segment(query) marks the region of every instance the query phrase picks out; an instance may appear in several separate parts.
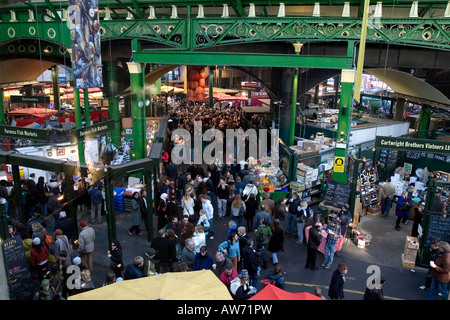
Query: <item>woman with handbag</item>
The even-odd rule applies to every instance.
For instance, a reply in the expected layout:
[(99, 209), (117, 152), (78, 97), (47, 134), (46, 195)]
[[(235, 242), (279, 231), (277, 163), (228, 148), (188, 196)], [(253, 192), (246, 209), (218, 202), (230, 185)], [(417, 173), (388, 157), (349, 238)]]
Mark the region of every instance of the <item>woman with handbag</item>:
[(124, 269), (122, 258), (122, 248), (120, 242), (116, 240), (112, 240), (110, 244), (110, 249), (111, 250), (107, 251), (107, 255), (110, 260), (110, 268), (114, 273), (116, 277), (116, 278), (121, 277), (122, 277), (122, 273)]
[(402, 219), (404, 223), (407, 221), (409, 214), (409, 208), (407, 199), (408, 193), (407, 191), (403, 191), (397, 202), (396, 211), (397, 220), (396, 221), (395, 229), (400, 232), (400, 223)]

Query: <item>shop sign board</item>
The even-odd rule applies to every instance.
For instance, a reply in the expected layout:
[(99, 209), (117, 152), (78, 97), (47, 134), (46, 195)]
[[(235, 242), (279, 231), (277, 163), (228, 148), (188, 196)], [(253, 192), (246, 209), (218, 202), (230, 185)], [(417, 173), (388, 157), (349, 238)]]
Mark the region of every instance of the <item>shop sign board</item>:
[(15, 95), (11, 95), (10, 98), (10, 102), (13, 103), (36, 103), (49, 104), (50, 102), (50, 98), (51, 97), (42, 95), (43, 96), (29, 96)]
[(344, 171), (345, 157), (335, 157), (334, 162), (334, 172), (338, 172), (343, 173)]
[(21, 127), (10, 126), (4, 125), (0, 125), (0, 137), (6, 137), (19, 139), (36, 140), (49, 141), (49, 130), (43, 129), (37, 129)]
[(113, 120), (108, 120), (108, 121), (97, 123), (93, 125), (88, 126), (81, 128), (76, 129), (71, 131), (72, 133), (71, 138), (72, 142), (77, 141), (85, 140), (87, 138), (91, 138), (114, 130), (115, 128), (115, 121)]
[(375, 147), (385, 149), (393, 149), (405, 151), (421, 152), (428, 153), (433, 153), (437, 152), (441, 154), (443, 153), (446, 154), (450, 153), (450, 141), (437, 140), (421, 139), (416, 139), (395, 137), (377, 136), (375, 142)]

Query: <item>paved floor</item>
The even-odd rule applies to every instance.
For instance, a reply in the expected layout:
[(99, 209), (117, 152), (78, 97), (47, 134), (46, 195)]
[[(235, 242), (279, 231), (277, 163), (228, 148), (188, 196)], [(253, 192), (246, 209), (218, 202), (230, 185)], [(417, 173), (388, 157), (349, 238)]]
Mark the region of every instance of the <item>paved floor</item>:
[[(286, 236), (285, 243), (285, 250), (279, 254), (279, 259), (284, 268), (284, 275), (287, 283), (286, 290), (292, 292), (312, 292), (316, 286), (321, 288), (326, 297), (329, 283), (332, 273), (340, 262), (347, 263), (349, 270), (345, 287), (346, 300), (362, 300), (368, 276), (367, 269), (370, 265), (378, 266), (387, 279), (384, 289), (385, 299), (394, 300), (423, 300), (427, 292), (417, 288), (424, 283), (426, 269), (417, 267), (412, 270), (402, 266), (401, 255), (403, 251), (406, 237), (411, 232), (412, 222), (407, 225), (402, 225), (401, 231), (396, 231), (394, 227), (396, 216), (392, 213), (388, 219), (362, 216), (358, 230), (371, 236), (372, 240), (370, 246), (363, 248), (359, 248), (351, 241), (347, 242), (335, 258), (332, 268), (328, 269), (320, 268), (316, 271), (311, 271), (304, 268), (304, 264), (306, 257), (306, 246), (295, 243), (295, 238)], [(131, 214), (116, 213), (117, 237), (123, 247), (123, 256), (125, 265), (131, 263), (134, 257), (143, 253), (149, 246), (146, 232), (141, 236), (128, 236), (127, 229), (131, 224)], [(95, 246), (93, 279), (96, 286), (101, 286), (109, 269), (109, 260), (106, 254), (108, 248), (107, 227), (104, 216), (104, 223), (92, 225), (97, 235)], [(230, 218), (216, 221), (214, 225), (217, 235), (215, 239), (207, 240), (208, 252), (215, 252), (219, 243), (226, 239), (227, 225)], [(88, 221), (89, 212), (80, 212), (78, 218)], [(271, 263), (269, 267), (261, 272), (261, 279), (271, 270)], [(319, 264), (323, 259), (323, 255), (319, 254)], [(257, 288), (262, 289), (261, 281)], [(158, 222), (155, 217), (154, 226)], [(248, 234), (253, 237), (253, 232)], [(155, 229), (153, 235), (157, 234)]]

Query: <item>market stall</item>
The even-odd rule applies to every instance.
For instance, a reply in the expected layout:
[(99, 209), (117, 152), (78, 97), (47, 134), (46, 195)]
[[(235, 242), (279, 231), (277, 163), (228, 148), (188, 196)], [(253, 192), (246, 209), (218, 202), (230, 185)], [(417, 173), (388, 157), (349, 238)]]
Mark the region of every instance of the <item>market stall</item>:
[[(327, 232), (325, 231), (326, 227), (325, 225), (324, 225), (321, 231), (322, 235), (322, 239), (321, 243), (318, 248), (318, 251), (324, 254), (325, 252), (325, 245), (327, 236)], [(344, 237), (341, 235), (338, 240), (335, 247), (335, 252), (337, 252), (341, 250), (344, 242)], [(308, 242), (309, 234), (309, 229), (313, 226), (309, 226), (305, 228), (305, 232), (306, 242)]]

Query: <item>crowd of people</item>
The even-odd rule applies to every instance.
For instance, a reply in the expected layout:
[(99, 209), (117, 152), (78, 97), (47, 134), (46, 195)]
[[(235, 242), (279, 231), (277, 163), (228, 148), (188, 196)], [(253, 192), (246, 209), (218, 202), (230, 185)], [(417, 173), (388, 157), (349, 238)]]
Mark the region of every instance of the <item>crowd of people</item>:
[[(170, 163), (165, 169), (165, 176), (158, 191), (159, 199), (155, 202), (157, 221), (157, 234), (146, 249), (129, 263), (124, 262), (121, 241), (111, 240), (107, 254), (110, 262), (103, 286), (119, 281), (151, 276), (168, 272), (186, 272), (198, 270), (212, 270), (236, 300), (246, 300), (256, 294), (259, 282), (264, 286), (270, 284), (285, 290), (285, 277), (279, 255), (284, 249), (286, 237), (292, 237), (298, 245), (304, 246), (307, 256), (304, 267), (313, 271), (318, 270), (318, 248), (326, 236), (324, 260), (320, 265), (326, 269), (331, 268), (338, 239), (346, 234), (347, 227), (351, 220), (348, 204), (344, 204), (339, 212), (332, 213), (326, 221), (293, 191), (291, 197), (273, 199), (268, 189), (261, 196), (255, 186), (254, 177), (244, 165), (212, 165), (205, 167), (193, 164), (171, 176)], [(56, 176), (42, 186), (48, 202), (41, 202), (33, 184), (34, 176), (29, 177), (22, 188), (24, 202), (31, 197), (30, 206), (24, 206), (28, 219), (26, 225), (19, 222), (9, 227), (11, 236), (18, 235), (22, 238), (32, 277), (41, 284), (34, 297), (39, 300), (62, 299), (95, 288), (91, 276), (94, 271), (93, 256), (95, 249), (95, 230), (83, 219), (79, 224), (79, 234), (73, 233), (73, 221), (66, 214), (63, 202), (59, 198), (63, 184)], [(424, 288), (430, 289), (426, 299), (432, 299), (439, 293), (445, 296), (449, 279), (450, 249), (447, 242), (434, 242), (432, 247), (435, 255)], [(98, 183), (85, 190), (78, 181), (79, 190), (87, 191), (83, 201), (77, 203), (80, 209), (92, 208), (89, 216), (91, 225), (102, 223), (102, 185)], [(147, 221), (147, 196), (144, 191), (132, 193), (132, 210), (128, 232), (129, 237), (144, 235), (139, 226)], [(348, 265), (339, 262), (332, 275), (327, 295), (328, 299), (344, 299), (344, 288)], [(70, 275), (67, 271), (70, 265), (80, 266), (81, 278), (75, 286), (69, 286), (67, 280)], [(365, 290), (364, 299), (383, 299), (383, 290), (379, 287)], [(227, 234), (220, 234), (214, 228), (218, 221), (228, 219)], [(53, 230), (49, 230), (46, 222), (52, 216)], [(38, 191), (42, 189), (41, 176), (35, 186)], [(217, 246), (211, 248), (211, 240), (219, 238)], [(321, 297), (325, 296), (319, 290), (314, 290)], [(262, 278), (262, 270), (268, 270), (267, 274)], [(384, 276), (379, 283), (385, 283)]]

